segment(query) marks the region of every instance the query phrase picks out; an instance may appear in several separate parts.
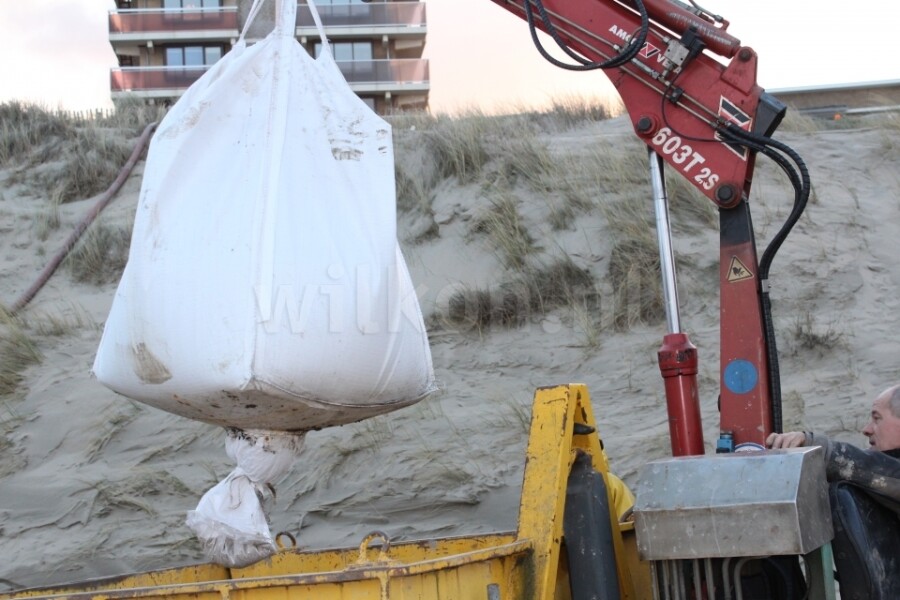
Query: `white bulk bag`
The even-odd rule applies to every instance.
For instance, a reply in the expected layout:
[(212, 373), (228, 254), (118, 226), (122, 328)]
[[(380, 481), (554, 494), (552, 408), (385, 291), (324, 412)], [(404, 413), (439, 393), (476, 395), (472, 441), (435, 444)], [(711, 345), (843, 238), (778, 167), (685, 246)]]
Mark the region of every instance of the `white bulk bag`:
[(283, 476), (302, 447), (303, 431), (365, 419), (418, 401), (435, 388), (427, 335), (415, 293), (396, 239), (393, 148), (390, 127), (350, 90), (334, 61), (314, 5), (309, 1), (324, 47), (315, 60), (294, 40), (296, 0), (280, 0), (275, 31), (249, 48), (243, 37), (263, 1), (256, 0), (237, 45), (182, 95), (160, 124), (150, 146), (137, 210), (129, 258), (108, 317), (93, 368), (98, 380), (116, 392), (170, 412), (230, 428), (226, 448), (239, 467), (208, 493), (187, 519), (212, 560), (232, 566), (245, 565), (275, 551), (258, 495)]
[(238, 466), (224, 479), (204, 494), (195, 510), (188, 512), (186, 523), (196, 534), (208, 559), (214, 562), (232, 567), (243, 567), (272, 555), (277, 549), (269, 529), (267, 517), (261, 501), (269, 493), (274, 491), (273, 484), (285, 475), (303, 447), (304, 435), (267, 431), (227, 429), (225, 447), (228, 455)]
[(144, 174), (129, 258), (105, 327), (93, 368), (98, 380), (119, 393), (176, 414), (228, 427), (281, 430), (304, 430), (355, 421), (416, 402), (435, 388), (427, 336), (413, 286), (397, 243), (393, 151), (390, 127), (348, 88), (326, 44), (316, 61), (293, 39), (295, 2), (281, 0), (277, 29), (265, 39), (247, 48), (242, 39), (170, 109), (152, 140)]

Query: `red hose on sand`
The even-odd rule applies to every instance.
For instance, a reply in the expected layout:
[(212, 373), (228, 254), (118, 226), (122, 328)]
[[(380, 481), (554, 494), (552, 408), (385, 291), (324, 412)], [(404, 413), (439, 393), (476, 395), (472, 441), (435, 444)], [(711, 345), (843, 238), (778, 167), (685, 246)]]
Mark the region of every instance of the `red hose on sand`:
[(129, 158), (111, 185), (101, 196), (86, 216), (76, 227), (66, 240), (62, 247), (46, 266), (38, 278), (19, 298), (12, 306), (10, 310), (11, 314), (15, 314), (23, 308), (32, 300), (53, 274), (87, 229), (111, 201), (120, 189), (137, 163), (141, 155), (146, 147), (158, 123), (153, 122), (145, 128), (137, 142)]

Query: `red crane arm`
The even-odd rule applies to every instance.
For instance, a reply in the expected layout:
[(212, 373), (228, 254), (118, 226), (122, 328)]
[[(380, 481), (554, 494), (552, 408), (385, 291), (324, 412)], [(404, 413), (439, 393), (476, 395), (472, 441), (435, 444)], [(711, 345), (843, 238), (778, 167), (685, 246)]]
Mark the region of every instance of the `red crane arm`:
[[(503, 8), (548, 33), (583, 62), (615, 64), (603, 70), (618, 90), (637, 135), (660, 157), (721, 209), (720, 273), (721, 333), (720, 397), (721, 429), (731, 444), (761, 445), (769, 433), (780, 426), (772, 413), (781, 406), (777, 395), (777, 370), (771, 368), (770, 355), (774, 355), (774, 340), (767, 341), (758, 259), (747, 201), (751, 184), (756, 152), (723, 131), (727, 128), (767, 136), (777, 127), (786, 109), (756, 83), (757, 53), (726, 32), (728, 22), (715, 19), (676, 0), (643, 0), (645, 15), (640, 14), (637, 3), (612, 0), (491, 0)], [(689, 416), (672, 414), (672, 405), (692, 405), (696, 396), (696, 364), (683, 366), (684, 377), (693, 369), (694, 383), (674, 385), (667, 379), (667, 398), (673, 425), (673, 454), (702, 453), (703, 441), (675, 432), (700, 429)], [(617, 61), (632, 39), (646, 36), (639, 50), (630, 58)], [(661, 366), (668, 377), (682, 367), (661, 358)], [(667, 351), (668, 358), (685, 353)]]
[[(718, 128), (729, 122), (746, 131), (760, 130), (756, 122), (763, 89), (756, 84), (757, 54), (721, 28), (667, 0), (643, 0), (651, 21), (646, 40), (635, 59), (620, 67), (604, 71), (617, 89), (631, 118), (636, 134), (659, 153), (667, 163), (719, 206), (735, 206), (748, 191), (753, 165), (753, 155), (744, 148), (723, 143), (717, 133)], [(641, 27), (641, 17), (634, 9), (614, 0), (544, 0), (543, 4), (552, 26), (567, 46), (589, 60), (597, 62), (606, 61), (616, 56)], [(523, 0), (491, 0), (520, 18), (527, 19)], [(726, 66), (702, 51), (703, 48), (731, 60)], [(550, 29), (537, 14), (534, 23), (545, 32)], [(773, 118), (768, 116), (763, 128), (768, 129)]]

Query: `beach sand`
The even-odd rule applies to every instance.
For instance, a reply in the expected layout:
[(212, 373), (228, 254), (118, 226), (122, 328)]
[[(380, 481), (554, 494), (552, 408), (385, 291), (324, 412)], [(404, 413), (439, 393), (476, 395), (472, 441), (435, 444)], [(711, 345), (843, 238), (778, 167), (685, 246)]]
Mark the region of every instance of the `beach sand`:
[[(613, 470), (633, 486), (642, 463), (669, 455), (667, 416), (656, 356), (666, 324), (658, 318), (622, 329), (612, 326), (616, 306), (608, 275), (614, 235), (601, 205), (628, 200), (652, 210), (648, 183), (600, 190), (590, 206), (579, 205), (563, 228), (549, 225), (561, 196), (519, 178), (506, 181), (534, 247), (530, 261), (567, 257), (594, 277), (597, 293), (588, 311), (573, 304), (530, 316), (519, 325), (466, 329), (442, 319), (454, 290), (493, 287), (514, 273), (476, 224), (495, 201), (500, 169), (491, 162), (473, 182), (437, 177), (427, 195), (429, 207), (402, 210), (398, 216), (403, 249), (426, 316), (440, 392), (414, 406), (359, 423), (309, 433), (305, 449), (269, 509), (273, 531), (290, 531), (304, 548), (352, 546), (376, 528), (399, 540), (515, 529), (531, 400), (536, 387), (571, 382), (587, 383)], [(116, 285), (79, 282), (63, 267), (21, 315), (43, 358), (28, 368), (16, 393), (0, 398), (0, 590), (202, 562), (202, 552), (183, 520), (202, 494), (231, 470), (221, 428), (177, 417), (115, 395), (91, 377), (90, 369)], [(810, 169), (814, 194), (807, 211), (773, 263), (771, 278), (773, 307), (779, 344), (786, 429), (807, 428), (859, 444), (873, 395), (898, 380), (896, 350), (891, 331), (900, 321), (900, 126), (883, 115), (836, 128), (781, 133), (777, 137), (802, 154)], [(684, 328), (699, 349), (702, 416), (708, 450), (718, 437), (718, 226), (676, 214), (673, 218)], [(0, 169), (0, 302), (9, 306), (30, 284), (94, 199), (62, 204), (59, 226), (43, 242), (36, 233), (47, 201), (34, 179), (41, 166)], [(592, 152), (642, 153), (625, 117), (567, 128), (541, 128), (533, 138), (561, 166)], [(750, 199), (761, 249), (790, 210), (793, 193), (775, 165), (760, 158)], [(421, 127), (395, 123), (396, 158), (414, 180), (433, 170)], [(111, 227), (130, 227), (140, 187), (140, 164), (99, 222)], [(488, 149), (498, 162), (506, 147), (499, 142)]]

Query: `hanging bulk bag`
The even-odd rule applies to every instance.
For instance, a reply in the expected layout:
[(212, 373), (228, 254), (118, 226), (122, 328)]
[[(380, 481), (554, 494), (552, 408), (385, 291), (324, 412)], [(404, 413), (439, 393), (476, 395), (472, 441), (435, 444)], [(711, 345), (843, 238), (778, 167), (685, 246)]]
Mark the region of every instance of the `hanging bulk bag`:
[[(119, 393), (172, 413), (229, 428), (229, 452), (238, 462), (238, 469), (206, 496), (189, 520), (213, 558), (227, 564), (245, 564), (275, 551), (255, 493), (281, 477), (299, 451), (303, 431), (356, 421), (414, 403), (435, 389), (428, 341), (416, 295), (397, 242), (392, 128), (351, 91), (335, 63), (313, 2), (308, 2), (321, 36), (322, 52), (315, 60), (294, 40), (297, 0), (279, 0), (275, 31), (254, 45), (247, 45), (243, 37), (264, 0), (255, 0), (238, 43), (181, 97), (161, 122), (150, 145), (138, 204), (128, 262), (112, 304), (92, 370), (100, 382)], [(240, 465), (243, 455), (252, 455), (251, 465)]]
[(282, 1), (278, 24), (270, 36), (248, 48), (242, 39), (170, 109), (151, 142), (136, 216), (129, 259), (107, 320), (93, 369), (100, 381), (119, 393), (176, 414), (228, 427), (285, 430), (303, 430), (360, 420), (417, 401), (433, 390), (434, 381), (427, 336), (411, 280), (397, 243), (391, 128), (348, 88), (325, 42), (319, 59), (312, 59), (293, 37), (294, 2)]

